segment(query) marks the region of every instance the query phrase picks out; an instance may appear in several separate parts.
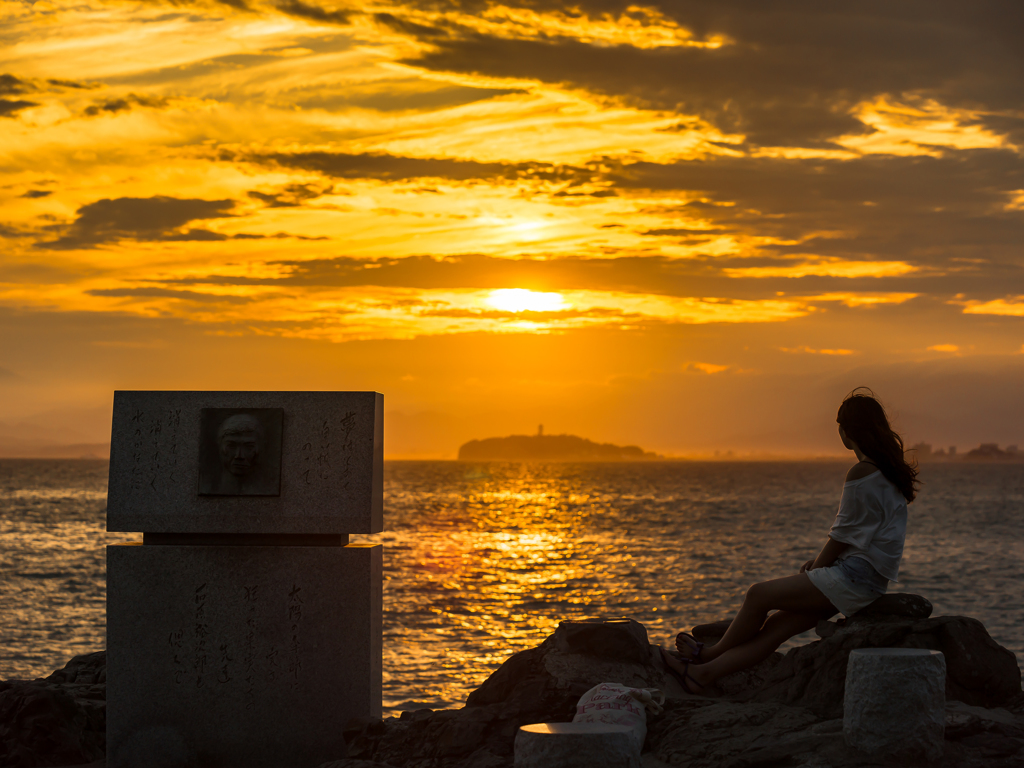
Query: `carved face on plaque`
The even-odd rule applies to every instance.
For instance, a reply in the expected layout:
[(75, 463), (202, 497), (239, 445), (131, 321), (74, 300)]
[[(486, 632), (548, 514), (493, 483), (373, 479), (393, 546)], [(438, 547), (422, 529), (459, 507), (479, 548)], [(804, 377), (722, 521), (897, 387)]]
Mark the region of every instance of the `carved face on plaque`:
[(199, 495), (242, 495), (271, 496), (280, 495), (281, 455), (281, 444), (283, 409), (202, 409)]

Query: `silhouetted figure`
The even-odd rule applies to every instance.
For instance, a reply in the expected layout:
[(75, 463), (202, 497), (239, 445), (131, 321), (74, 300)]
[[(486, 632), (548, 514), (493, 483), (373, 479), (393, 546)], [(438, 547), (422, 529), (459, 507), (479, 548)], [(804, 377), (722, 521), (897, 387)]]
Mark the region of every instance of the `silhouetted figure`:
[(870, 604), (887, 590), (889, 581), (897, 581), (906, 532), (907, 506), (916, 496), (917, 469), (905, 460), (902, 438), (891, 428), (884, 410), (868, 388), (857, 388), (845, 398), (838, 411), (839, 435), (845, 447), (855, 452), (859, 462), (848, 471), (837, 515), (827, 540), (817, 557), (804, 563), (798, 574), (751, 585), (739, 610), (722, 639), (707, 649), (684, 631), (675, 638), (678, 655), (662, 651), (666, 665), (688, 691), (694, 694), (721, 677), (761, 662), (789, 638), (815, 627), (818, 621), (840, 612), (848, 616)]

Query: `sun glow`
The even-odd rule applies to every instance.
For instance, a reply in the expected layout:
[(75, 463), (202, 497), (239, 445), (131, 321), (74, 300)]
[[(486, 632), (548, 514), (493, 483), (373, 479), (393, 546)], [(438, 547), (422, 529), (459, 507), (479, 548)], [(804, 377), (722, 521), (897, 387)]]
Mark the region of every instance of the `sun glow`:
[(529, 311), (540, 312), (557, 311), (569, 308), (561, 294), (552, 292), (537, 292), (526, 289), (499, 289), (491, 292), (485, 303), (501, 311), (515, 312)]

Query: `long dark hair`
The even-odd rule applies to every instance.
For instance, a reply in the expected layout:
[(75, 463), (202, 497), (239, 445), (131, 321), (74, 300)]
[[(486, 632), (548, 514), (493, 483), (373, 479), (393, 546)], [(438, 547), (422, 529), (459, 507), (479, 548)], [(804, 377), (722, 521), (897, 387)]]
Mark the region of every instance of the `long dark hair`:
[(855, 442), (860, 451), (877, 466), (882, 473), (901, 493), (910, 502), (914, 500), (918, 483), (916, 461), (912, 464), (906, 461), (902, 439), (891, 427), (884, 409), (871, 390), (865, 387), (858, 387), (848, 394), (839, 408), (837, 421), (849, 439)]

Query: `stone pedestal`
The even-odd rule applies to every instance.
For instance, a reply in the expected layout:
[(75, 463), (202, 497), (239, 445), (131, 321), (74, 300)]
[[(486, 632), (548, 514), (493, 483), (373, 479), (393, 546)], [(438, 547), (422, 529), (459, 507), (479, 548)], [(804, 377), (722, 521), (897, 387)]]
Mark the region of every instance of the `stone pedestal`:
[(378, 546), (146, 545), (108, 546), (107, 685), (113, 693), (107, 704), (108, 763), (109, 768), (171, 767), (310, 768), (345, 755), (342, 727), (350, 717), (381, 714), (382, 548)]
[(541, 723), (522, 726), (515, 737), (514, 768), (640, 768), (640, 754), (629, 726), (581, 722), (577, 723)]
[(867, 754), (911, 761), (933, 761), (940, 758), (943, 751), (946, 665), (942, 652), (924, 649), (894, 648), (857, 649), (850, 653), (845, 688), (843, 732), (849, 745)]

